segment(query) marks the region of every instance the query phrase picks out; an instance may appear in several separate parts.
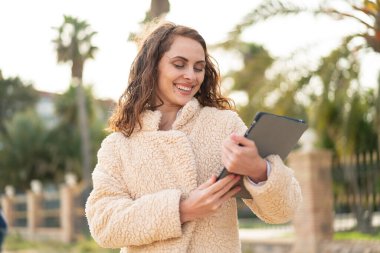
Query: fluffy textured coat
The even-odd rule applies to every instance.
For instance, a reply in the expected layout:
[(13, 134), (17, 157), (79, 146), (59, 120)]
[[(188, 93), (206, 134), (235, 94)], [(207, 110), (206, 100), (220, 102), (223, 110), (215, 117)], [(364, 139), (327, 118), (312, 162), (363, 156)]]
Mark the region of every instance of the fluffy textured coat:
[[(100, 246), (114, 248), (122, 248), (121, 252), (187, 252), (228, 253), (241, 252), (238, 227), (236, 200), (233, 198), (224, 203), (214, 215), (180, 225), (179, 203), (181, 198), (186, 198), (191, 191), (211, 177), (212, 174), (218, 175), (223, 167), (221, 160), (221, 149), (223, 140), (234, 132), (241, 134), (245, 132), (246, 126), (235, 112), (208, 107), (202, 107), (196, 99), (193, 99), (182, 108), (170, 131), (158, 131), (161, 115), (160, 111), (147, 111), (143, 114), (142, 129), (128, 137), (118, 133), (112, 133), (104, 140), (98, 153), (98, 163), (93, 173), (93, 189), (86, 203), (86, 214), (92, 235)], [(292, 170), (285, 166), (278, 156), (273, 155), (266, 158), (271, 164), (271, 173), (266, 183), (262, 186), (254, 186), (244, 177), (244, 183), (254, 199), (244, 201), (258, 217), (269, 223), (286, 223), (292, 216), (301, 200), (301, 193), (299, 185), (295, 179)]]

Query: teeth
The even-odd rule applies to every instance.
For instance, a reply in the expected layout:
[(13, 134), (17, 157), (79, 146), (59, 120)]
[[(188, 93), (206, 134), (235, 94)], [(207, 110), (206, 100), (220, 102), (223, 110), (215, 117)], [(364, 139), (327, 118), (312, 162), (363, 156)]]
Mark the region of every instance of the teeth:
[(184, 86), (178, 85), (176, 87), (181, 90), (186, 91), (190, 91), (192, 88)]

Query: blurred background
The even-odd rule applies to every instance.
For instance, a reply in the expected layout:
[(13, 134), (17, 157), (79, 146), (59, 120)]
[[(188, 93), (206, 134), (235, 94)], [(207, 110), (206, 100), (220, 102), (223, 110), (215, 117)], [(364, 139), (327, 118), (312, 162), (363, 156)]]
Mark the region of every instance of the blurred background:
[(221, 71), (223, 94), (234, 99), (240, 115), (248, 125), (259, 110), (305, 119), (309, 127), (288, 162), (300, 180), (304, 195), (304, 206), (293, 223), (276, 226), (263, 224), (239, 201), (239, 216), (243, 252), (361, 252), (380, 252), (380, 92), (380, 0), (285, 1), (279, 0), (191, 1), (169, 0), (112, 1), (68, 0), (3, 0), (0, 4), (0, 183), (1, 205), (9, 226), (4, 246), (6, 252), (119, 252), (100, 248), (91, 239), (84, 217), (83, 204), (91, 188), (90, 181), (100, 143), (106, 135), (107, 120), (117, 100), (126, 87), (129, 69), (137, 50), (134, 39), (142, 30), (145, 24), (154, 18), (161, 18), (197, 29), (205, 39)]

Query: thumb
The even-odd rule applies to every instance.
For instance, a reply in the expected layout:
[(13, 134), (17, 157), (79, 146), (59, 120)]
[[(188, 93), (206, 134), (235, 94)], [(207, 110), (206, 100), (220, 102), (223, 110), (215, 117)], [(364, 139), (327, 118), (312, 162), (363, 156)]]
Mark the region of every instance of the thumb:
[(230, 137), (233, 142), (234, 140), (234, 142), (242, 145), (243, 146), (255, 146), (254, 142), (251, 140), (243, 136), (238, 135), (236, 134), (232, 134)]
[(205, 189), (207, 188), (216, 182), (216, 178), (217, 179), (215, 175), (212, 175), (208, 180), (199, 186), (199, 189)]

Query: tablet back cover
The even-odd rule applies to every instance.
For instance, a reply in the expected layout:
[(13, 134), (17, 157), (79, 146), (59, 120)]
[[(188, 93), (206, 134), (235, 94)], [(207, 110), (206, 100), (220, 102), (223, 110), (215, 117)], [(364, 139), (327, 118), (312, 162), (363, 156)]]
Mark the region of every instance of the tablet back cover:
[[(302, 135), (307, 128), (307, 124), (302, 120), (292, 118), (263, 112), (259, 112), (256, 116), (254, 121), (244, 136), (254, 141), (261, 157), (266, 158), (268, 155), (275, 154), (279, 155), (284, 162), (287, 156), (296, 145)], [(250, 199), (251, 196), (244, 186), (243, 178), (237, 183), (242, 187), (236, 197)], [(227, 170), (223, 169), (222, 173), (219, 175), (218, 180), (228, 175), (229, 174)]]
[(251, 128), (246, 132), (246, 137), (254, 141), (258, 149), (260, 156), (264, 158), (271, 154), (278, 154), (284, 161), (290, 152), (296, 145), (299, 139), (307, 128), (307, 124), (304, 123), (304, 121), (287, 117), (266, 113), (259, 113), (256, 117), (255, 122)]

